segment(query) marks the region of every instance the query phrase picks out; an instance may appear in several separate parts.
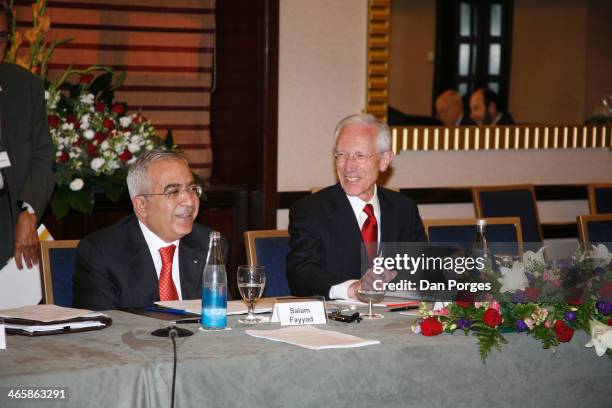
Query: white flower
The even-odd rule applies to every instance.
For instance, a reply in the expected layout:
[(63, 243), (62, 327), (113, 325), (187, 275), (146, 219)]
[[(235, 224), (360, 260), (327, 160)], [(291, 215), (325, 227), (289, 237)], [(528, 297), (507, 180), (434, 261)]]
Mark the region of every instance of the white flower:
[(108, 140), (104, 140), (100, 145), (100, 148), (104, 151), (108, 150), (109, 149), (109, 145)]
[(544, 258), (544, 251), (546, 247), (547, 246), (543, 246), (543, 247), (539, 249), (537, 253), (535, 253), (532, 251), (526, 251), (523, 255), (523, 262), (528, 268), (532, 266), (533, 265), (529, 265), (533, 263), (538, 263), (543, 265), (547, 264)]
[(83, 135), (86, 139), (91, 140), (94, 138), (95, 134), (95, 132), (91, 129), (87, 129), (83, 134)]
[(84, 181), (80, 178), (75, 178), (69, 185), (70, 189), (73, 191), (79, 191), (83, 188), (84, 184)]
[(82, 95), (81, 94), (80, 101), (83, 103), (88, 105), (92, 105), (94, 101), (95, 98), (93, 94), (89, 93), (90, 94)]
[(70, 131), (74, 129), (74, 125), (71, 123), (67, 123), (67, 122), (62, 125), (62, 129), (66, 131)]
[(595, 347), (596, 354), (600, 357), (603, 356), (608, 348), (612, 349), (612, 326), (608, 326), (605, 324), (595, 320), (590, 320), (591, 332), (591, 340), (584, 347)]
[(512, 269), (506, 267), (500, 266), (500, 270), (503, 277), (498, 279), (498, 280), (502, 285), (499, 292), (514, 292), (518, 290), (523, 290), (528, 284), (528, 280), (525, 274), (523, 265), (521, 262), (515, 261), (513, 265)]
[(128, 145), (128, 151), (133, 154), (139, 151), (141, 146), (135, 143), (131, 143), (129, 144)]
[(591, 256), (593, 260), (595, 268), (600, 267), (604, 267), (608, 265), (612, 260), (612, 254), (610, 254), (606, 246), (602, 244), (596, 246), (592, 244), (592, 252)]
[(50, 97), (50, 95), (49, 91), (45, 90), (44, 97), (46, 101), (48, 101)]
[(125, 117), (121, 117), (119, 120), (122, 127), (125, 128), (129, 127), (132, 121), (130, 117), (128, 116), (123, 116)]
[(97, 157), (99, 158), (94, 158), (91, 162), (91, 168), (95, 171), (97, 171), (104, 165), (105, 161), (103, 158)]

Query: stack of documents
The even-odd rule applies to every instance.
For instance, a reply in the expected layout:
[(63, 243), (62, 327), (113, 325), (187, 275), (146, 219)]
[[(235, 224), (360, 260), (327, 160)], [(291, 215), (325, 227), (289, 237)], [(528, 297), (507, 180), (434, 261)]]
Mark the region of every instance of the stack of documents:
[(0, 318), (4, 318), (5, 325), (7, 333), (19, 334), (31, 336), (89, 331), (102, 329), (111, 325), (113, 321), (104, 314), (83, 309), (79, 309), (67, 308), (54, 305), (33, 305), (10, 309), (0, 310)]
[(292, 326), (284, 328), (272, 330), (246, 330), (245, 332), (250, 336), (282, 342), (313, 350), (331, 349), (338, 348), (351, 348), (379, 344), (381, 342), (377, 340), (370, 340), (334, 331), (324, 330), (307, 325), (305, 326)]

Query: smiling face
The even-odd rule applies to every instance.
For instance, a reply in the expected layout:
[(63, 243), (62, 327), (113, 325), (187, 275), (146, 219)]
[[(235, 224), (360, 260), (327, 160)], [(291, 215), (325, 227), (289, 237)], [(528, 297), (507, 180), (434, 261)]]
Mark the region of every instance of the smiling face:
[(137, 216), (149, 229), (166, 242), (171, 242), (177, 240), (190, 233), (199, 209), (199, 197), (186, 191), (187, 187), (194, 184), (193, 176), (186, 163), (182, 160), (166, 159), (152, 162), (148, 168), (149, 189), (146, 193), (156, 194), (168, 192), (174, 190), (181, 190), (175, 200), (171, 199), (164, 195), (139, 195), (132, 199)]
[[(377, 180), (379, 173), (385, 171), (391, 163), (393, 156), (392, 152), (389, 151), (378, 153), (376, 149), (376, 139), (377, 129), (375, 125), (357, 123), (346, 126), (342, 131), (338, 137), (335, 149), (336, 152), (342, 152), (348, 154), (348, 158), (344, 161), (336, 160), (336, 169), (338, 178), (345, 193), (350, 196), (356, 196), (365, 201), (369, 201), (372, 197), (374, 192), (374, 186)], [(361, 155), (369, 156), (363, 164), (357, 163), (354, 158), (356, 154)]]

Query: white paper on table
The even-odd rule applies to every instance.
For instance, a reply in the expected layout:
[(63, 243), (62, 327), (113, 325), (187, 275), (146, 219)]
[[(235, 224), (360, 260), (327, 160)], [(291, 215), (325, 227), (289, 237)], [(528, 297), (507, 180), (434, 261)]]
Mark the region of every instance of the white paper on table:
[(0, 318), (0, 350), (6, 349), (6, 339), (5, 328), (4, 323), (3, 323)]
[[(162, 301), (154, 302), (159, 306), (182, 310), (196, 314), (201, 314), (201, 299), (195, 299), (193, 300), (171, 301)], [(246, 304), (241, 300), (227, 301), (227, 315), (235, 315), (246, 314), (248, 311)], [(275, 298), (263, 298), (258, 300), (256, 304), (255, 303), (254, 313), (268, 313), (272, 311), (274, 304)]]
[(7, 329), (16, 329), (30, 333), (41, 332), (54, 331), (64, 329), (68, 326), (71, 330), (73, 329), (77, 329), (95, 327), (103, 327), (107, 325), (99, 321), (85, 321), (83, 322), (69, 322), (57, 324), (43, 325), (21, 325), (17, 324), (5, 323)]
[(25, 306), (17, 308), (0, 310), (0, 317), (5, 318), (12, 318), (39, 321), (40, 322), (48, 322), (68, 320), (80, 317), (93, 317), (105, 316), (104, 314), (84, 309), (67, 308), (50, 304), (39, 305)]
[(254, 337), (266, 339), (274, 341), (282, 342), (313, 350), (331, 349), (340, 348), (352, 348), (380, 344), (379, 340), (370, 340), (339, 332), (319, 329), (312, 326), (307, 325), (305, 326), (291, 326), (279, 329), (269, 330), (245, 330), (247, 334)]
[[(39, 267), (40, 263), (28, 269), (24, 262), (23, 269), (19, 270), (16, 265), (14, 257), (11, 257), (5, 266), (0, 269), (0, 309), (11, 308), (15, 308), (28, 305), (36, 305), (42, 300), (42, 287)], [(45, 226), (41, 224), (37, 231), (40, 241), (53, 240)]]

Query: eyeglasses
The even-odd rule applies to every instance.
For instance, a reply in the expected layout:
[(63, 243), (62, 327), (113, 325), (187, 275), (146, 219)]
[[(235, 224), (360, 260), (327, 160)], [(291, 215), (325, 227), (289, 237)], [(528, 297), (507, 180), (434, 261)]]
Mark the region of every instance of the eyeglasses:
[(338, 164), (342, 164), (346, 162), (350, 156), (356, 164), (365, 164), (370, 158), (384, 152), (379, 152), (368, 155), (363, 153), (357, 152), (351, 156), (346, 152), (337, 152), (337, 151), (333, 153), (335, 160)]
[(139, 196), (165, 196), (169, 200), (174, 201), (178, 200), (182, 192), (186, 192), (189, 196), (194, 197), (201, 197), (203, 190), (202, 186), (198, 185), (189, 185), (185, 189), (181, 189), (178, 187), (172, 187), (167, 191), (163, 193), (147, 193), (139, 194)]

